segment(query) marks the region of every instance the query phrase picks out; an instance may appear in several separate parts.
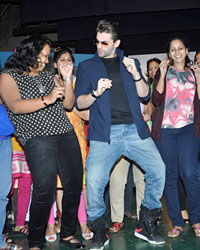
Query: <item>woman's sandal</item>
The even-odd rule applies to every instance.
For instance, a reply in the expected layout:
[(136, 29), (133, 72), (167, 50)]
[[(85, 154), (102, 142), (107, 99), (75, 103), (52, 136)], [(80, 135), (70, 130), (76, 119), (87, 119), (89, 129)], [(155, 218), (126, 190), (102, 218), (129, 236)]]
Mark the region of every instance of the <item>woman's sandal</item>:
[(68, 246), (74, 249), (84, 249), (85, 247), (85, 245), (79, 242), (72, 242), (74, 241), (78, 241), (73, 237), (72, 237), (68, 240), (60, 239), (60, 243)]
[(52, 234), (54, 235), (45, 236), (46, 241), (51, 242), (55, 242), (57, 239), (57, 235), (56, 234)]
[(196, 236), (199, 237), (200, 237), (200, 225), (198, 224), (196, 224), (192, 226), (194, 230)]
[(123, 229), (124, 223), (125, 222), (118, 223), (120, 222), (114, 222), (113, 225), (107, 230), (111, 233), (115, 233), (119, 232), (122, 227)]
[(175, 237), (179, 237), (182, 232), (183, 232), (183, 228), (175, 226), (172, 228), (173, 229), (168, 232), (168, 237), (175, 238)]

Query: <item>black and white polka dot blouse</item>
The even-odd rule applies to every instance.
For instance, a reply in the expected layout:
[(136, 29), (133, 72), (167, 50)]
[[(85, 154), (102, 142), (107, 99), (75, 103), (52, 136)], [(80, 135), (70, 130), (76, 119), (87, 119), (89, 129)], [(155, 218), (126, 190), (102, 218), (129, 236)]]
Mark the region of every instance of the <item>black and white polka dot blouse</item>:
[[(58, 99), (55, 103), (35, 112), (30, 113), (26, 114), (14, 114), (7, 106), (3, 101), (9, 117), (15, 129), (15, 134), (18, 139), (23, 146), (30, 139), (37, 136), (42, 136), (62, 134), (74, 129), (70, 122), (65, 112), (64, 106), (61, 100)], [(27, 74), (23, 73), (19, 73), (14, 69), (4, 69), (2, 72), (10, 75), (14, 79), (18, 86), (22, 99), (27, 99), (38, 98), (42, 96), (48, 95), (55, 86), (54, 79), (53, 75), (46, 71), (41, 72), (38, 76), (31, 76)]]

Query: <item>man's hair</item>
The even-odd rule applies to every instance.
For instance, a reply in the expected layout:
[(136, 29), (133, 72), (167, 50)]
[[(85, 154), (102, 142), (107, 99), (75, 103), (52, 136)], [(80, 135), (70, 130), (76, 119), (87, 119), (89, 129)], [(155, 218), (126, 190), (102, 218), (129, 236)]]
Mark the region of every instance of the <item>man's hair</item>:
[(103, 33), (103, 32), (108, 33), (110, 33), (112, 36), (112, 38), (114, 42), (120, 39), (120, 32), (119, 23), (115, 21), (104, 20), (100, 20), (96, 29), (96, 32)]

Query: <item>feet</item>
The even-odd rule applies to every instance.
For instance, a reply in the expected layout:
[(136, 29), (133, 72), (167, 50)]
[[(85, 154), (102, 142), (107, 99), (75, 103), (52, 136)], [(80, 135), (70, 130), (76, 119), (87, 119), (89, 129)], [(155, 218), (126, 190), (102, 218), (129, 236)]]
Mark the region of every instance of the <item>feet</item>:
[(61, 243), (70, 247), (74, 249), (84, 249), (85, 247), (85, 245), (81, 243), (76, 239), (72, 236), (62, 239), (60, 239), (60, 243)]
[(55, 226), (54, 224), (48, 224), (47, 226), (45, 238), (48, 242), (52, 242), (56, 241), (57, 238)]
[(193, 227), (193, 228), (196, 236), (199, 237), (200, 237), (200, 223), (198, 223), (191, 226)]
[(29, 234), (28, 225), (22, 226), (17, 226), (17, 224), (12, 232), (12, 234), (19, 235), (19, 234), (24, 235), (28, 235)]
[(134, 215), (129, 212), (124, 212), (124, 216), (129, 218), (132, 219), (137, 219), (137, 215)]
[(168, 237), (174, 238), (179, 237), (182, 232), (183, 232), (183, 228), (179, 226), (175, 226), (172, 228), (173, 229), (168, 232)]
[(155, 230), (153, 230), (150, 232), (148, 232), (148, 231), (144, 225), (142, 226), (138, 226), (135, 230), (135, 231), (134, 235), (139, 238), (147, 241), (152, 244), (164, 244), (165, 242), (164, 238), (161, 236), (156, 234)]
[(182, 210), (181, 213), (183, 220), (185, 224), (189, 224), (190, 223), (189, 216), (187, 210)]
[(122, 227), (123, 229), (124, 223), (124, 222), (119, 223), (121, 222), (114, 222), (112, 226), (108, 229), (109, 232), (114, 233), (119, 232)]
[(109, 236), (104, 232), (106, 231), (99, 231), (94, 233), (94, 238), (93, 236), (92, 242), (90, 246), (90, 250), (102, 250), (104, 247), (105, 246), (109, 243)]
[(82, 235), (82, 236), (85, 240), (89, 240), (93, 238), (94, 234), (95, 233), (91, 232), (86, 223), (81, 223), (83, 224), (80, 224)]
[(57, 235), (56, 234), (52, 234), (54, 235), (45, 236), (46, 241), (51, 242), (55, 242), (57, 239)]

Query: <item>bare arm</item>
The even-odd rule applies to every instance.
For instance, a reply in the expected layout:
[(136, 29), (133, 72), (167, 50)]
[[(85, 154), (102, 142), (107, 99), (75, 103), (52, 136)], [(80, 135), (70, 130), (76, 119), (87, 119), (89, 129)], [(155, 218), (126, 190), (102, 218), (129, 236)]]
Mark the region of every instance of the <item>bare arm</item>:
[[(6, 74), (1, 74), (0, 77), (0, 94), (3, 99), (11, 111), (16, 114), (22, 114), (31, 113), (37, 111), (46, 107), (44, 103), (42, 102), (41, 98), (27, 99), (22, 99), (17, 85), (15, 81), (10, 75)], [(54, 88), (49, 95), (44, 97), (45, 102), (49, 105), (55, 102), (57, 98), (61, 98), (63, 95), (63, 90), (62, 88), (56, 89), (58, 88)]]
[(141, 76), (137, 69), (136, 65), (135, 64), (135, 60), (131, 58), (125, 57), (124, 58), (123, 62), (126, 68), (131, 74), (132, 75), (135, 82), (137, 93), (139, 97), (146, 97), (148, 95), (149, 91), (149, 87)]
[(199, 65), (193, 65), (191, 68), (193, 69), (195, 74), (197, 87), (197, 91), (199, 100), (200, 100), (200, 70)]
[(81, 118), (82, 120), (89, 121), (89, 110), (78, 111), (75, 106), (72, 111), (73, 112)]
[(96, 100), (96, 99), (103, 94), (106, 90), (111, 88), (112, 86), (112, 81), (106, 78), (100, 78), (98, 82), (97, 88), (94, 92), (94, 93), (97, 98), (94, 97), (90, 93), (86, 95), (80, 95), (77, 99), (77, 103), (79, 108), (82, 109), (86, 109), (90, 107)]
[(169, 63), (169, 61), (162, 61), (159, 66), (160, 70), (160, 77), (158, 83), (156, 87), (156, 90), (161, 94), (163, 93), (164, 89), (165, 76), (167, 71), (167, 67)]

